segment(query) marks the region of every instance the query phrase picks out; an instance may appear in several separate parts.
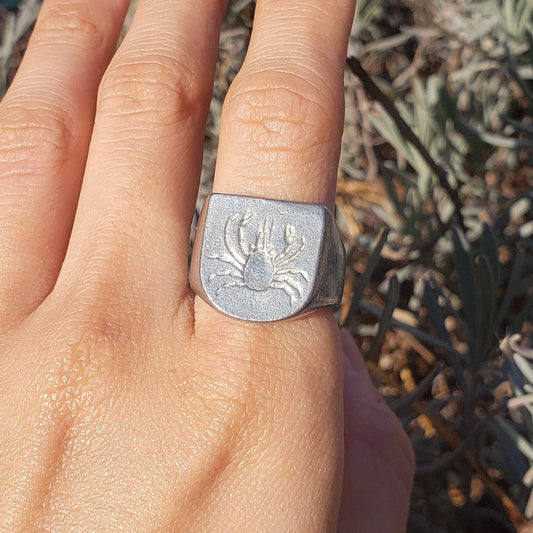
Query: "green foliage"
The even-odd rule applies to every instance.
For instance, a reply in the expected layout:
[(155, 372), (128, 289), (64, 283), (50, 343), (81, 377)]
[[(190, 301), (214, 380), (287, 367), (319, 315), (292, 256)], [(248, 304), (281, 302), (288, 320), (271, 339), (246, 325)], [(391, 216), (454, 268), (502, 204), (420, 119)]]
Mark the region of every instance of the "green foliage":
[[(515, 531), (521, 511), (533, 519), (533, 383), (532, 352), (514, 342), (512, 353), (500, 350), (502, 339), (521, 333), (526, 345), (533, 332), (533, 129), (533, 0), (431, 0), (413, 10), (409, 1), (360, 1), (350, 47), (385, 97), (363, 84), (374, 100), (360, 112), (360, 138), (368, 138), (365, 121), (374, 128), (372, 146), (367, 139), (365, 155), (373, 152), (379, 165), (379, 180), (389, 202), (373, 205), (373, 212), (389, 229), (386, 245), (380, 241), (368, 261), (368, 267), (354, 288), (354, 301), (347, 324), (369, 345), (366, 354), (379, 361), (379, 350), (389, 328), (404, 330), (433, 350), (444, 365), (444, 371), (435, 366), (420, 375), (419, 387), (392, 405), (398, 406), (414, 444), (422, 478), (416, 480), (410, 524), (412, 530), (493, 531), (479, 525), (497, 522), (504, 530)], [(489, 506), (470, 501), (470, 484), (474, 476), (486, 475), (484, 485), (494, 502)], [(424, 414), (435, 420), (436, 435), (428, 439), (414, 422), (420, 410), (413, 399), (424, 404)], [(490, 467), (501, 474), (508, 499), (515, 505), (513, 513), (502, 504), (501, 494), (488, 481)], [(451, 478), (464, 492), (467, 503), (461, 510), (447, 498)], [(447, 383), (451, 396), (433, 399), (429, 393), (436, 376)], [(432, 164), (406, 135), (399, 117), (405, 121), (432, 159)], [(382, 293), (382, 308), (362, 299), (367, 285)], [(357, 321), (368, 320), (368, 314), (380, 318), (377, 328), (357, 327)], [(347, 167), (346, 175), (364, 175), (365, 159), (360, 155), (361, 173)], [(400, 280), (415, 287), (411, 295), (403, 295)], [(512, 388), (510, 402), (494, 391)], [(379, 284), (385, 266), (388, 284)], [(381, 269), (375, 250), (386, 258)], [(446, 413), (453, 407), (456, 416), (450, 419)], [(368, 250), (367, 241), (361, 238), (360, 247)], [(398, 317), (412, 316), (407, 323)]]
[[(8, 62), (12, 55), (17, 44), (26, 32), (34, 23), (37, 17), (41, 4), (40, 0), (23, 0), (18, 3), (18, 12), (7, 14), (4, 24), (6, 24), (0, 37), (0, 99), (2, 98), (7, 88), (8, 78)], [(15, 7), (15, 3), (11, 2), (4, 7)]]
[(11, 10), (16, 8), (18, 3), (19, 3), (19, 0), (1, 0), (0, 2), (0, 6), (5, 7), (3, 8), (9, 9)]

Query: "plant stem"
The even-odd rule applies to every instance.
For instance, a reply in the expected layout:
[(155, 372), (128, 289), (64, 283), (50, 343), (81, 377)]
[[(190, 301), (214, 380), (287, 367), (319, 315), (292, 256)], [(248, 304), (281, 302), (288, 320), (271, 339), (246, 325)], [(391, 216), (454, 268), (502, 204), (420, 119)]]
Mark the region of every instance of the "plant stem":
[(449, 183), (446, 170), (437, 164), (429, 152), (408, 124), (401, 116), (393, 101), (382, 92), (362, 66), (358, 59), (354, 57), (348, 57), (347, 62), (348, 66), (353, 74), (358, 77), (367, 91), (374, 99), (378, 101), (389, 114), (402, 134), (417, 150), (437, 177), (440, 185), (447, 193), (455, 208), (454, 213), (456, 221), (464, 232), (466, 229), (463, 218), (461, 214), (462, 203), (457, 190), (452, 187)]

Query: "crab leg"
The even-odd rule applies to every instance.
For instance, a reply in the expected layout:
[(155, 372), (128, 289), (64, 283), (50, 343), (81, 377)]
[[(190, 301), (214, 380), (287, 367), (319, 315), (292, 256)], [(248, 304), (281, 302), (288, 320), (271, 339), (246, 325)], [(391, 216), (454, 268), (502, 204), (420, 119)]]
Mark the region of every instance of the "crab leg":
[(285, 265), (289, 263), (293, 260), (304, 250), (305, 246), (305, 240), (302, 236), (302, 242), (300, 248), (297, 250), (291, 255), (283, 258), (276, 263), (277, 266), (281, 266)]
[(291, 287), (297, 291), (299, 296), (301, 296), (303, 288), (302, 287), (298, 282), (292, 279), (288, 276), (280, 276), (276, 275), (274, 279), (277, 282), (281, 282)]
[(222, 255), (218, 254), (212, 254), (208, 256), (206, 256), (210, 259), (215, 259), (232, 265), (240, 272), (244, 271), (243, 270), (244, 265), (239, 263), (235, 258), (227, 254)]
[(264, 227), (264, 247), (263, 249), (267, 252), (271, 252), (272, 248), (271, 237), (273, 229), (274, 224), (274, 220), (269, 220), (268, 216), (265, 220)]
[(247, 211), (240, 223), (238, 231), (239, 239), (239, 246), (241, 251), (245, 258), (250, 255), (250, 249), (248, 244), (246, 241), (244, 233), (244, 228), (255, 215), (251, 212)]
[(264, 250), (264, 230), (262, 229), (258, 231), (256, 243), (256, 249), (259, 250)]
[(289, 254), (291, 253), (294, 242), (294, 228), (291, 226), (287, 226), (285, 230), (285, 238), (286, 246), (283, 252), (282, 252), (276, 256), (275, 261), (277, 262), (285, 258)]
[(278, 255), (275, 259), (276, 262), (278, 262), (284, 259), (287, 255), (291, 253), (294, 242), (292, 242), (288, 244), (283, 252)]
[(306, 271), (299, 269), (285, 268), (280, 270), (276, 270), (276, 274), (288, 274), (301, 275), (308, 283), (309, 281), (309, 277)]
[(297, 293), (297, 291), (286, 283), (284, 282), (277, 282), (275, 281), (271, 283), (270, 287), (283, 290), (289, 297), (290, 299), (291, 304), (293, 304), (297, 301), (297, 296), (300, 296), (300, 293)]
[(242, 266), (244, 266), (246, 262), (244, 258), (240, 254), (239, 252), (230, 240), (231, 230), (230, 225), (239, 217), (236, 213), (229, 218), (225, 228), (224, 243), (228, 251), (233, 258)]
[(220, 271), (210, 275), (208, 279), (209, 283), (210, 282), (217, 277), (226, 276), (236, 277), (240, 279), (242, 279), (242, 273), (231, 270), (223, 270), (225, 271)]
[(216, 294), (216, 295), (220, 295), (219, 294), (223, 289), (231, 287), (243, 287), (247, 285), (243, 282), (237, 281), (231, 281), (224, 284), (217, 289)]

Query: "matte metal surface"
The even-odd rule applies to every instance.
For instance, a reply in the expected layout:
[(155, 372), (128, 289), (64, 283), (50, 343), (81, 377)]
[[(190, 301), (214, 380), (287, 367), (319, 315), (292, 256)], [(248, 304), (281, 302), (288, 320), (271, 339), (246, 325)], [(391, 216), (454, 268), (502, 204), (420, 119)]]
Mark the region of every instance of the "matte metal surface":
[(340, 303), (343, 288), (345, 264), (345, 252), (331, 212), (322, 205), (304, 204), (225, 194), (212, 194), (206, 200), (198, 224), (190, 270), (190, 284), (194, 291), (222, 313), (248, 321), (276, 321), (311, 311), (316, 308)]

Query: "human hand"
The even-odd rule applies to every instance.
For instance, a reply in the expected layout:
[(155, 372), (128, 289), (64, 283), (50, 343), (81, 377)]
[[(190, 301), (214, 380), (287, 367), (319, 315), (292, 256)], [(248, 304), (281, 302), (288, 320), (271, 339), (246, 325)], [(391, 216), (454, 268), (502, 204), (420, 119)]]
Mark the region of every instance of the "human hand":
[[(348, 334), (340, 335), (330, 310), (324, 309), (297, 319), (270, 324), (245, 323), (223, 316), (192, 294), (188, 286), (188, 239), (201, 165), (203, 139), (224, 4), (221, 0), (141, 0), (132, 27), (120, 49), (111, 60), (128, 0), (45, 0), (31, 43), (16, 78), (0, 107), (0, 510), (1, 531), (333, 531), (347, 531), (381, 533), (401, 531), (405, 523), (412, 471), (412, 452), (401, 427), (372, 386), (359, 352)], [(258, 0), (253, 35), (247, 58), (225, 101), (214, 191), (334, 205), (335, 182), (343, 120), (343, 70), (354, 1)]]

